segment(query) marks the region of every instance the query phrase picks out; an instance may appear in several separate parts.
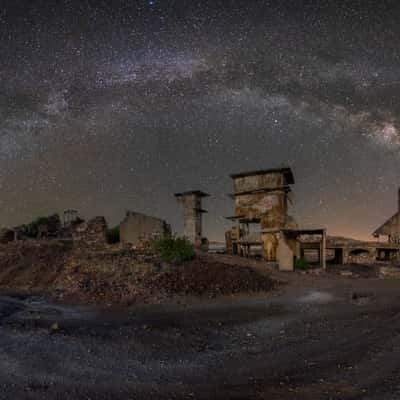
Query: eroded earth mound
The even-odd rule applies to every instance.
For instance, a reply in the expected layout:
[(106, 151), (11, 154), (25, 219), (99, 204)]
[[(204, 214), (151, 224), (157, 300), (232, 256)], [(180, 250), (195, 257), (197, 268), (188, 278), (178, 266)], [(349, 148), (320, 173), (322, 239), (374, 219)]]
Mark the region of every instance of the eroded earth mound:
[(152, 251), (132, 250), (111, 247), (100, 250), (74, 244), (70, 242), (44, 241), (25, 241), (0, 246), (0, 288), (12, 290), (49, 294), (65, 301), (102, 304), (158, 303), (181, 297), (204, 297), (211, 298), (223, 295), (232, 295), (243, 293), (264, 292), (272, 289), (274, 282), (267, 276), (262, 275), (247, 267), (223, 264), (199, 257), (192, 261), (179, 266), (163, 264)]

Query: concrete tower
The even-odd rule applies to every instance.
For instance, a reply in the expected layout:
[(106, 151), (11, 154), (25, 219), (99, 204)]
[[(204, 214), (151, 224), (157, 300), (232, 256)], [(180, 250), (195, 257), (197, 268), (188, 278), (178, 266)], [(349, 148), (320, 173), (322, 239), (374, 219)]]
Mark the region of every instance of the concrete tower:
[(202, 209), (202, 198), (210, 196), (202, 191), (189, 191), (187, 192), (179, 193), (175, 194), (176, 199), (183, 204), (184, 212), (184, 236), (192, 243), (197, 247), (201, 247), (203, 243), (202, 228), (202, 214), (208, 211)]

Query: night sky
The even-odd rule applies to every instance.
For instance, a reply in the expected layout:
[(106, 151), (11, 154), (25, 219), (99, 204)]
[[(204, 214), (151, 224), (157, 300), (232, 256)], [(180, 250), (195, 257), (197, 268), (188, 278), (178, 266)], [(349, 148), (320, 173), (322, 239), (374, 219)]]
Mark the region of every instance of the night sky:
[(291, 214), (305, 227), (327, 226), (329, 233), (364, 238), (397, 210), (397, 189), (400, 183), (400, 1), (202, 0), (107, 1), (103, 0), (0, 0), (0, 226), (11, 226), (67, 208), (76, 208), (84, 218), (102, 214), (113, 224), (120, 221), (128, 208), (165, 218), (180, 232), (182, 224), (182, 211), (172, 193), (198, 188), (212, 194), (203, 206), (211, 212), (205, 217), (205, 230), (210, 239), (221, 239), (229, 223), (223, 218), (233, 214), (233, 204), (226, 194), (233, 191), (229, 173), (291, 165), (296, 179)]

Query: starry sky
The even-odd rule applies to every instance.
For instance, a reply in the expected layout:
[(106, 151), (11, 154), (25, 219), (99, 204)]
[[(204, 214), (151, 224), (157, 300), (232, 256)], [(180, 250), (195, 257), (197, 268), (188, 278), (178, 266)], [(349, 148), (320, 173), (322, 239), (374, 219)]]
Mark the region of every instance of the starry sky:
[(104, 214), (111, 225), (120, 221), (128, 209), (166, 218), (179, 233), (182, 228), (182, 211), (172, 193), (199, 188), (211, 194), (203, 206), (210, 211), (205, 218), (205, 234), (212, 240), (220, 240), (229, 224), (223, 217), (233, 214), (233, 203), (226, 195), (233, 191), (229, 174), (248, 170), (292, 166), (296, 182), (291, 213), (303, 227), (327, 226), (329, 234), (368, 238), (371, 231), (393, 214), (397, 207), (397, 189), (400, 185), (400, 9), (398, 0), (318, 1), (294, 0), (0, 0), (0, 226), (14, 226), (38, 216), (69, 208), (76, 208), (84, 218)]

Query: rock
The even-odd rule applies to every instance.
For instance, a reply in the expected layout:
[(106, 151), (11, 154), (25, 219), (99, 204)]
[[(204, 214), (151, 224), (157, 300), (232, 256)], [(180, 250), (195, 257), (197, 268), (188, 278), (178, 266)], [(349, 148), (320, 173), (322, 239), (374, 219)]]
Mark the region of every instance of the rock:
[(54, 322), (50, 327), (50, 333), (55, 333), (59, 331), (60, 330), (60, 326), (59, 326), (58, 322)]
[(400, 268), (392, 267), (381, 267), (379, 271), (379, 277), (382, 278), (386, 278), (399, 279), (400, 277)]

